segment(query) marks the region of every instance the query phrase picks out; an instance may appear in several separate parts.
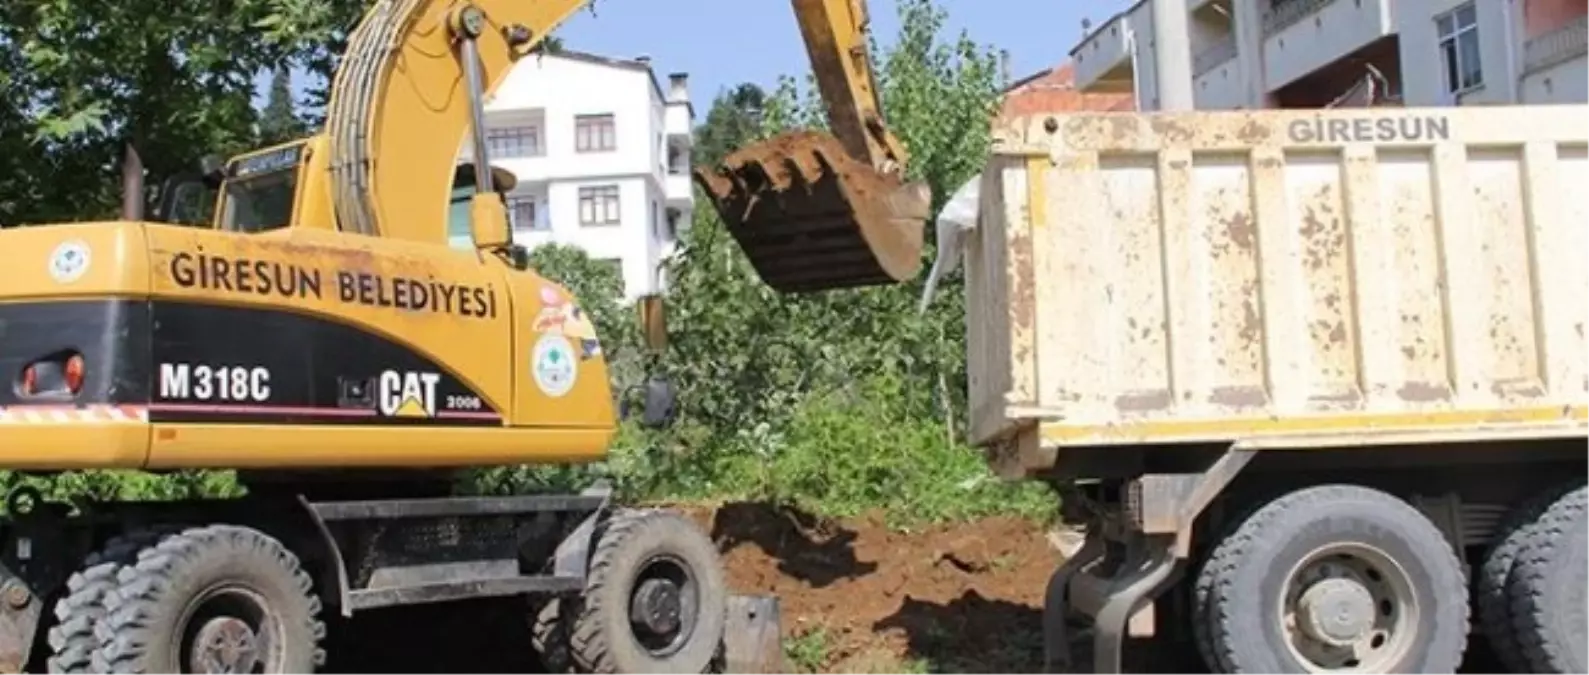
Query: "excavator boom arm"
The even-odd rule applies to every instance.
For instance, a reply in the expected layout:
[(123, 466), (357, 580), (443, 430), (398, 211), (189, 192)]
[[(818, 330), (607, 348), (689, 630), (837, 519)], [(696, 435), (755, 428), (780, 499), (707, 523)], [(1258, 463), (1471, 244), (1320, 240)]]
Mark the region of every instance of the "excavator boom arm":
[(330, 140), (332, 184), (340, 229), (395, 238), (434, 241), (444, 240), (447, 207), (460, 143), (471, 124), (470, 95), (458, 22), (465, 7), (476, 8), (484, 24), (475, 38), (482, 97), (490, 97), (517, 61), (590, 0), (474, 0), (466, 4), (455, 0), (378, 0), (355, 28), (334, 78), (325, 128)]
[[(923, 228), (931, 195), (922, 183), (904, 184), (905, 149), (885, 127), (866, 42), (867, 11), (863, 0), (791, 0), (834, 134), (796, 131), (735, 152), (717, 171), (697, 170), (695, 176), (765, 282), (781, 291), (794, 292), (899, 282), (919, 270)], [(514, 63), (591, 0), (378, 0), (355, 29), (333, 83), (326, 124), (335, 219), (340, 230), (400, 239), (442, 242), (460, 145), (485, 101), (504, 80)], [(471, 207), (477, 246), (492, 248), (503, 242), (479, 227), (502, 218), (501, 200), (482, 186)]]
[(868, 12), (865, 0), (791, 0), (821, 96), (824, 101), (830, 129), (853, 158), (867, 162), (882, 171), (901, 170), (908, 160), (905, 149), (884, 126), (881, 102), (867, 43)]

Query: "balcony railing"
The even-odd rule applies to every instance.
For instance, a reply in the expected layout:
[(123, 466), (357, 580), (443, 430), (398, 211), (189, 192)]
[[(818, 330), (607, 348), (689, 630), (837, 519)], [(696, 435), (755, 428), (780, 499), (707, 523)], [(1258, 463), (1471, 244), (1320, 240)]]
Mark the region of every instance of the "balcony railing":
[(1198, 53), (1193, 58), (1193, 76), (1198, 77), (1203, 75), (1237, 56), (1237, 47), (1234, 35), (1228, 35)]
[(1262, 16), (1262, 28), (1263, 36), (1267, 38), (1299, 22), (1323, 9), (1336, 0), (1281, 0), (1271, 3), (1269, 8), (1265, 10)]
[(1580, 17), (1548, 32), (1527, 40), (1524, 49), (1524, 73), (1531, 73), (1589, 53), (1589, 15)]

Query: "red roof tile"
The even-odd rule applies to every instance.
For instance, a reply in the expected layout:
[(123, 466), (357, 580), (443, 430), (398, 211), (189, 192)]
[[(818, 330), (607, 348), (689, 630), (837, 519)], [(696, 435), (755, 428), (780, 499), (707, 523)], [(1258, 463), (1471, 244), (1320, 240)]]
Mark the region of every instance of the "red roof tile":
[(1017, 81), (1007, 88), (1002, 102), (1001, 119), (1039, 114), (1088, 111), (1101, 112), (1135, 110), (1134, 97), (1129, 94), (1086, 93), (1075, 90), (1073, 66), (1068, 62)]

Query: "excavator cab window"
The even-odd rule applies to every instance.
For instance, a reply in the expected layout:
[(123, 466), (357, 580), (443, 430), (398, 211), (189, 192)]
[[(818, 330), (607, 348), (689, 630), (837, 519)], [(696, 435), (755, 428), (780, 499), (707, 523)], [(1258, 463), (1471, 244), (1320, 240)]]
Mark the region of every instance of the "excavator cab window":
[(226, 171), (227, 177), (222, 187), (221, 230), (254, 233), (287, 227), (291, 224), (304, 144), (295, 144), (239, 158), (233, 161)]
[[(453, 248), (461, 250), (475, 250), (470, 225), (470, 200), (475, 191), (476, 182), (473, 163), (459, 164), (455, 171), (453, 187), (450, 197), (448, 215), (448, 244)], [(500, 195), (505, 196), (516, 184), (516, 179), (513, 174), (499, 167), (492, 167), (491, 171), (494, 189)]]
[(472, 176), (469, 180), (469, 185), (455, 185), (452, 191), (449, 203), (448, 238), (449, 245), (454, 249), (473, 251), (474, 247), (470, 227), (470, 197), (475, 192), (472, 185), (473, 181)]

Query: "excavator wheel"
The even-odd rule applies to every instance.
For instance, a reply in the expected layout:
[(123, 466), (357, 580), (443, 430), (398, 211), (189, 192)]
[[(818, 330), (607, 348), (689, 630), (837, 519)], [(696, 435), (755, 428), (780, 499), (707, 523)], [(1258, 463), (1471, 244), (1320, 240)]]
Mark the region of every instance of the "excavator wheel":
[(897, 283), (916, 275), (921, 265), (924, 223), (929, 216), (931, 192), (924, 182), (905, 183), (895, 174), (886, 174), (852, 158), (834, 136), (814, 131), (791, 131), (728, 154), (719, 166), (694, 170), (694, 179), (703, 189), (764, 283), (784, 294)]

